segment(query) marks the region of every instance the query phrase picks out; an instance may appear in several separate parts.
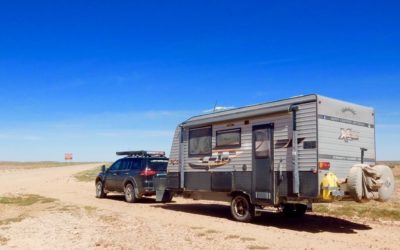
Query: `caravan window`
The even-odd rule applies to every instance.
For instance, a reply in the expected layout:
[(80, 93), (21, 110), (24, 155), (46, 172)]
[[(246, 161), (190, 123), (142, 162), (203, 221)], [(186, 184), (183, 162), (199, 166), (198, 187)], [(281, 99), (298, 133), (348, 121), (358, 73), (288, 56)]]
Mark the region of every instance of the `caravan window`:
[(212, 128), (210, 127), (204, 127), (202, 128), (190, 129), (189, 132), (189, 156), (202, 156), (211, 155), (212, 147), (211, 143), (212, 141)]
[(254, 131), (254, 139), (255, 157), (258, 158), (267, 158), (270, 156), (270, 152), (271, 140), (269, 131), (268, 127), (264, 129), (258, 129)]
[(216, 145), (217, 147), (221, 147), (240, 146), (241, 144), (241, 129), (239, 128), (235, 129), (233, 129), (217, 131), (216, 134)]

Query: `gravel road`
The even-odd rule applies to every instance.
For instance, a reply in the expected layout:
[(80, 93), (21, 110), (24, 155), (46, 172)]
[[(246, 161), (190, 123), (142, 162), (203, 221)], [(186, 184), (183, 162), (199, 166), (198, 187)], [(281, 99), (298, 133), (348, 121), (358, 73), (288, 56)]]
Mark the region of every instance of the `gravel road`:
[[(400, 225), (395, 223), (339, 219), (311, 213), (300, 219), (290, 219), (275, 213), (265, 213), (252, 224), (241, 223), (230, 220), (228, 203), (189, 200), (181, 198), (174, 198), (174, 202), (169, 204), (156, 203), (153, 199), (144, 199), (141, 203), (133, 204), (125, 203), (120, 195), (111, 196), (107, 199), (95, 199), (94, 194), (94, 183), (77, 182), (73, 177), (74, 173), (93, 168), (95, 164), (25, 170), (0, 170), (0, 196), (22, 194), (34, 194), (57, 199), (56, 204), (49, 206), (32, 206), (27, 217), (20, 221), (0, 226), (0, 237), (6, 239), (0, 249), (368, 249), (399, 249)], [(6, 214), (5, 207), (0, 207), (0, 213)]]

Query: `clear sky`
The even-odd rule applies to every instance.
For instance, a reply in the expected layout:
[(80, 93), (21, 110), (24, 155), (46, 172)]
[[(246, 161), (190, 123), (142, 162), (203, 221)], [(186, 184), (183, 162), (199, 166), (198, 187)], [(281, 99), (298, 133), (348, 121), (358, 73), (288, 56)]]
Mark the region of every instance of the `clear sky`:
[(64, 152), (73, 152), (76, 161), (115, 160), (115, 151), (131, 149), (159, 149), (169, 151), (173, 132), (176, 125), (190, 116), (212, 108), (217, 101), (218, 106), (240, 106), (275, 100), (303, 94), (316, 93), (374, 107), (376, 111), (377, 159), (400, 159), (400, 1), (159, 1), (34, 1), (2, 0), (0, 6), (0, 160), (63, 160)]

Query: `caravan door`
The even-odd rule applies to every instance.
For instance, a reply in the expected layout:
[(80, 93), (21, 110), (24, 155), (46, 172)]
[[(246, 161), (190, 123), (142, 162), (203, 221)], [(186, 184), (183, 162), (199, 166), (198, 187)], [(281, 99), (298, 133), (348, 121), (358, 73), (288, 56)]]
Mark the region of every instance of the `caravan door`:
[(263, 125), (259, 125), (253, 126), (253, 182), (253, 188), (256, 200), (261, 200), (267, 202), (272, 202), (273, 198), (273, 131), (273, 124), (265, 124)]

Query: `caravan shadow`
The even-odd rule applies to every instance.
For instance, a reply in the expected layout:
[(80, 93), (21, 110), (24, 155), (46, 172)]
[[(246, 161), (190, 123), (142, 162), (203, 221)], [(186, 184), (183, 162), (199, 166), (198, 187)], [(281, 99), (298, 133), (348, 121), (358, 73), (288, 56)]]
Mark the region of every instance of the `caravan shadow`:
[[(315, 233), (327, 232), (344, 234), (357, 233), (355, 230), (371, 230), (370, 226), (338, 218), (313, 214), (307, 214), (300, 218), (289, 218), (280, 213), (271, 213), (265, 212), (259, 217), (257, 217), (252, 224), (283, 229), (287, 229), (297, 231), (301, 231)], [(230, 213), (230, 207), (225, 205), (215, 204), (165, 204), (161, 205), (153, 205), (153, 207), (182, 212), (221, 218), (232, 220)]]

